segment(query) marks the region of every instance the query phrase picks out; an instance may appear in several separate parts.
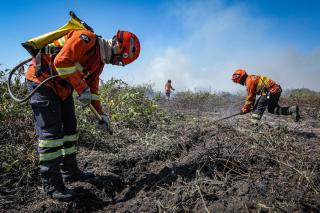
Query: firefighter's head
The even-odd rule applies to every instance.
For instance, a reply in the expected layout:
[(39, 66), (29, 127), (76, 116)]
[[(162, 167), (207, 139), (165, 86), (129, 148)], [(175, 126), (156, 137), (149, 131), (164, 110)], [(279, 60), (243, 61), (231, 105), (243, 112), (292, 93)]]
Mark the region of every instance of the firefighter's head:
[(130, 32), (126, 31), (121, 31), (119, 30), (112, 40), (112, 55), (110, 63), (114, 65), (119, 65), (124, 66), (132, 62), (138, 58), (140, 51), (140, 44), (139, 40), (136, 35)]
[(238, 70), (235, 70), (232, 76), (232, 81), (236, 83), (238, 83), (242, 85), (244, 85), (246, 79), (248, 75), (247, 74), (245, 70), (241, 69), (236, 69)]

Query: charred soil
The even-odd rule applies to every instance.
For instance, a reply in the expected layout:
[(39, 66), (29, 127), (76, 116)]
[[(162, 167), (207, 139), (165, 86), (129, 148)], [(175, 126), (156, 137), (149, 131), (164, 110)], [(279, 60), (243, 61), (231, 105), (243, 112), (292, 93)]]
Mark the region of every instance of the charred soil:
[(78, 160), (81, 168), (92, 171), (100, 177), (98, 182), (84, 183), (79, 182), (67, 185), (77, 193), (76, 199), (68, 203), (52, 200), (42, 195), (40, 179), (37, 167), (36, 137), (30, 115), (16, 115), (4, 118), (0, 127), (1, 156), (0, 195), (0, 210), (11, 212), (148, 212), (264, 212), (272, 211), (279, 212), (320, 212), (320, 112), (318, 104), (309, 103), (301, 107), (302, 120), (296, 124), (288, 117), (277, 117), (266, 113), (260, 125), (254, 127), (249, 120), (249, 115), (244, 115), (221, 122), (214, 121), (226, 114), (225, 110), (230, 107), (230, 102), (204, 103), (182, 105), (177, 99), (159, 103), (166, 116), (162, 121), (149, 126), (132, 128), (126, 127), (120, 123), (115, 123), (113, 136), (101, 132), (94, 134), (89, 130), (80, 129)]

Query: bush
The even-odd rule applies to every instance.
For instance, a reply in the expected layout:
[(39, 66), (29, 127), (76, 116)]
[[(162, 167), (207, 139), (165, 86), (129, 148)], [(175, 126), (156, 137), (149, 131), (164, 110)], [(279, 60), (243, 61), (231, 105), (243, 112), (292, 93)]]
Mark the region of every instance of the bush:
[[(35, 180), (39, 178), (36, 165), (37, 163), (37, 156), (35, 152), (36, 142), (32, 120), (32, 115), (30, 107), (26, 106), (26, 104), (17, 104), (11, 99), (7, 91), (6, 76), (10, 70), (6, 70), (0, 71), (0, 173), (1, 175), (0, 180), (1, 184), (0, 189), (0, 197), (4, 196), (8, 196), (8, 203), (12, 202), (16, 199), (30, 199), (25, 196), (34, 186)], [(15, 81), (14, 88), (25, 88), (20, 81)]]
[[(25, 107), (25, 104), (21, 105), (14, 102), (9, 95), (8, 91), (7, 90), (7, 86), (6, 77), (10, 71), (9, 69), (4, 69), (6, 70), (0, 70), (0, 120), (4, 120), (5, 118), (6, 117), (11, 116), (22, 117), (30, 113), (30, 109), (29, 107)], [(18, 94), (22, 96), (22, 97), (27, 94), (27, 90), (25, 86), (23, 81), (21, 81), (19, 77), (14, 76), (13, 80), (13, 84), (12, 88), (15, 94)]]
[(318, 107), (320, 104), (320, 92), (313, 91), (309, 89), (303, 88), (301, 89), (297, 89), (287, 90), (284, 95), (283, 98), (283, 99), (286, 103), (291, 104), (306, 105)]
[(121, 122), (126, 124), (130, 126), (144, 126), (149, 125), (151, 120), (159, 118), (161, 114), (156, 103), (154, 98), (150, 99), (145, 96), (146, 92), (150, 93), (150, 88), (145, 86), (133, 87), (129, 86), (128, 84), (121, 80), (115, 79), (111, 79), (105, 83), (101, 82), (100, 95), (102, 104), (108, 106), (108, 109), (114, 122)]
[(234, 96), (228, 93), (224, 93), (218, 94), (212, 93), (205, 91), (200, 91), (195, 93), (190, 91), (186, 91), (184, 92), (177, 92), (175, 96), (175, 103), (177, 108), (182, 109), (198, 110), (205, 111), (212, 111), (212, 107), (215, 106), (222, 106), (230, 102), (234, 99)]
[[(158, 107), (156, 103), (158, 96), (155, 95), (153, 98), (151, 96), (147, 97), (147, 95), (153, 93), (152, 89), (147, 85), (133, 87), (128, 85), (127, 83), (119, 79), (112, 79), (104, 83), (101, 80), (100, 85), (100, 98), (102, 105), (107, 109), (105, 109), (109, 114), (113, 125), (123, 125), (130, 128), (142, 127), (144, 128), (148, 127), (155, 126), (157, 122), (163, 118), (164, 114)], [(79, 106), (76, 106), (76, 109), (79, 122), (79, 127), (83, 129), (90, 130), (90, 132), (97, 132), (93, 123), (96, 118), (92, 114), (89, 109), (83, 109)]]

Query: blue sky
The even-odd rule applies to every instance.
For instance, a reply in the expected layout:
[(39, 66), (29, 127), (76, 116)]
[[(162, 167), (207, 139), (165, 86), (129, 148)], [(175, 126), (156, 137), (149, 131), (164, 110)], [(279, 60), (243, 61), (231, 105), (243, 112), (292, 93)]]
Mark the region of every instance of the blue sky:
[(121, 78), (131, 84), (151, 83), (158, 90), (162, 90), (165, 80), (171, 79), (174, 87), (179, 90), (237, 91), (244, 88), (232, 83), (230, 79), (234, 69), (243, 68), (250, 73), (267, 75), (286, 88), (299, 88), (304, 87), (320, 91), (320, 12), (320, 1), (270, 0), (171, 0), (157, 1), (153, 0), (129, 1), (98, 1), (70, 0), (42, 1), (38, 0), (28, 1), (0, 0), (0, 21), (2, 29), (0, 36), (1, 44), (0, 61), (5, 68), (14, 66), (18, 62), (28, 57), (28, 53), (22, 48), (21, 43), (28, 39), (55, 29), (65, 24), (69, 18), (68, 11), (73, 10), (81, 18), (94, 28), (96, 33), (110, 39), (118, 29), (133, 31), (141, 40), (141, 55), (137, 61), (125, 67), (106, 65), (102, 77), (106, 80), (112, 77)]

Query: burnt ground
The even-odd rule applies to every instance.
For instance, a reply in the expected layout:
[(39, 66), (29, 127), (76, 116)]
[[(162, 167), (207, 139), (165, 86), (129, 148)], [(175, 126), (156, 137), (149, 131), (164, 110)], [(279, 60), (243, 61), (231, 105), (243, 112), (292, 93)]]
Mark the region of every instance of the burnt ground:
[(78, 159), (81, 168), (92, 171), (100, 177), (98, 181), (87, 183), (74, 183), (68, 186), (78, 193), (77, 198), (70, 203), (55, 201), (41, 195), (39, 175), (37, 169), (36, 138), (33, 132), (31, 119), (27, 116), (20, 124), (15, 124), (13, 119), (5, 125), (11, 128), (1, 127), (1, 143), (10, 138), (10, 142), (0, 154), (16, 153), (13, 149), (20, 149), (22, 156), (11, 156), (21, 162), (19, 168), (14, 167), (15, 161), (7, 159), (7, 174), (2, 168), (0, 191), (0, 210), (10, 212), (211, 212), (320, 212), (320, 110), (318, 105), (307, 104), (301, 107), (302, 120), (296, 124), (288, 117), (277, 117), (266, 113), (260, 125), (254, 127), (249, 120), (249, 115), (244, 115), (219, 122), (214, 121), (233, 112), (231, 106), (222, 104), (205, 106), (201, 103), (192, 107), (183, 106), (173, 101), (160, 103), (161, 108), (167, 112), (167, 118), (149, 128), (126, 128), (119, 124), (114, 127), (116, 133), (112, 136), (103, 133), (93, 134), (92, 130), (81, 130)]

